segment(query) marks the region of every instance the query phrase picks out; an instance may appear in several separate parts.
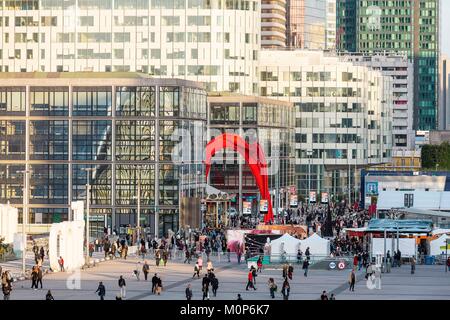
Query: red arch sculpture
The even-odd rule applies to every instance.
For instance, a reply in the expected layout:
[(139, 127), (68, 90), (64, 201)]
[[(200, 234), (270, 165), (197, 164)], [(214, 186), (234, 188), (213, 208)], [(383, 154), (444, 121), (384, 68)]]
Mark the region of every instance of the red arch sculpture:
[(262, 199), (268, 201), (268, 212), (264, 217), (264, 222), (269, 223), (273, 221), (273, 213), (271, 199), (268, 184), (268, 179), (267, 162), (262, 148), (258, 142), (249, 145), (242, 137), (236, 134), (226, 133), (212, 139), (206, 146), (206, 158), (205, 162), (206, 166), (206, 178), (208, 177), (210, 170), (212, 157), (219, 151), (226, 149), (231, 149), (241, 154), (244, 158), (252, 173), (255, 178)]

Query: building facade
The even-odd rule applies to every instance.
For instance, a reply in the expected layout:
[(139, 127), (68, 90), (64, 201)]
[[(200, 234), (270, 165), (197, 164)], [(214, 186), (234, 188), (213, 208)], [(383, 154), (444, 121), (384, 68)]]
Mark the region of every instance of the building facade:
[[(90, 194), (91, 235), (103, 234), (103, 227), (108, 226), (120, 232), (120, 227), (127, 225), (136, 225), (138, 185), (140, 185), (140, 206), (141, 226), (147, 225), (154, 235), (154, 225), (158, 226), (159, 234), (165, 234), (169, 229), (178, 230), (179, 197), (197, 197), (199, 184), (192, 182), (204, 179), (202, 159), (206, 138), (206, 92), (199, 83), (175, 79), (154, 79), (138, 73), (84, 73), (0, 73), (0, 146), (0, 203), (9, 202), (20, 209), (20, 222), (22, 217), (24, 179), (22, 170), (32, 170), (27, 178), (29, 189), (28, 211), (30, 224), (47, 224), (67, 220), (72, 201), (86, 199), (86, 188), (89, 174)], [(180, 163), (180, 143), (191, 145), (199, 156)]]
[(289, 48), (314, 49), (326, 49), (327, 10), (326, 9), (326, 0), (287, 0), (287, 37), (286, 41)]
[(286, 0), (262, 0), (261, 5), (261, 48), (282, 48), (286, 47)]
[(337, 15), (336, 9), (337, 3), (336, 5), (336, 0), (327, 0), (326, 7), (326, 49), (334, 51), (336, 48), (336, 34), (337, 36), (336, 29), (336, 13)]
[(393, 123), (392, 128), (393, 156), (398, 152), (402, 152), (408, 150), (414, 150), (415, 131), (413, 129), (413, 105), (414, 97), (413, 90), (414, 86), (413, 63), (406, 55), (392, 54), (384, 52), (372, 55), (356, 53), (352, 54), (347, 53), (342, 56), (345, 60), (351, 62), (356, 65), (363, 65), (382, 72), (384, 75), (392, 78), (392, 101), (391, 110)]
[(0, 2), (0, 72), (72, 72), (83, 71), (106, 72), (142, 72), (156, 77), (185, 79), (205, 83), (207, 91), (228, 91), (250, 94), (257, 93), (257, 62), (260, 45), (261, 13), (260, 2), (255, 0), (115, 0), (75, 0), (59, 1), (51, 0), (5, 1)]
[(392, 80), (381, 73), (365, 66), (357, 66), (345, 61), (334, 55), (328, 55), (322, 52), (304, 51), (289, 51), (281, 52), (265, 50), (261, 56), (261, 78), (260, 83), (261, 95), (291, 102), (295, 108), (295, 131), (296, 175), (297, 189), (300, 195), (307, 196), (309, 191), (328, 192), (332, 195), (344, 195), (351, 201), (358, 199), (359, 170), (367, 166), (391, 161), (392, 149), (391, 96)]
[(339, 43), (338, 47), (340, 51), (371, 53), (389, 51), (399, 53), (405, 53), (414, 61), (414, 130), (432, 130), (437, 128), (438, 96), (439, 85), (438, 80), (439, 56), (439, 12), (440, 0), (371, 1), (347, 0), (338, 0), (337, 13), (337, 25), (339, 36)]
[[(269, 189), (272, 195), (273, 208), (287, 207), (289, 187), (295, 185), (294, 164), (294, 110), (291, 103), (272, 99), (258, 97), (219, 93), (208, 96), (208, 127), (210, 139), (225, 133), (234, 133), (244, 137), (249, 144), (258, 142), (262, 148), (268, 165)], [(251, 203), (251, 210), (255, 215), (259, 210), (259, 191), (251, 171), (242, 158), (235, 151), (228, 151), (217, 154), (214, 158), (215, 164), (212, 164), (209, 184), (218, 189), (229, 194), (236, 194), (236, 201), (233, 205), (238, 212), (243, 212), (243, 202)]]

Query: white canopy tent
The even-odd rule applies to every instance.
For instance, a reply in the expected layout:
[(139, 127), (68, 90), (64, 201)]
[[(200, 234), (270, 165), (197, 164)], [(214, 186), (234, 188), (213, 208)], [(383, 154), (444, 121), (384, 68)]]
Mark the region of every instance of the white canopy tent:
[(286, 233), (283, 236), (275, 240), (271, 241), (270, 246), (270, 262), (280, 262), (284, 253), (286, 258), (289, 261), (294, 261), (296, 258), (297, 252), (301, 242), (300, 240)]
[(306, 239), (301, 241), (301, 246), (300, 248), (304, 254), (306, 250), (309, 247), (310, 254), (313, 256), (317, 255), (318, 256), (329, 256), (330, 254), (330, 245), (329, 240), (327, 240), (314, 233), (313, 235)]
[(450, 239), (449, 235), (443, 234), (440, 237), (430, 242), (430, 255), (434, 256), (441, 255), (443, 252), (445, 255), (446, 249), (446, 243), (447, 239)]

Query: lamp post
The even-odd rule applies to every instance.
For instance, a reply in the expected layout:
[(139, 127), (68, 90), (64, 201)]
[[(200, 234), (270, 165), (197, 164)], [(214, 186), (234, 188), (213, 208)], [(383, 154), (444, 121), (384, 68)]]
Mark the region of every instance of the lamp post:
[(89, 221), (90, 217), (90, 172), (92, 172), (96, 170), (96, 168), (88, 167), (84, 168), (81, 169), (86, 172), (87, 179), (86, 190), (86, 256), (85, 261), (86, 259), (86, 265), (89, 266), (89, 255), (90, 229), (90, 225)]
[(22, 271), (24, 277), (26, 273), (26, 260), (27, 242), (26, 229), (26, 225), (28, 225), (28, 201), (29, 191), (28, 174), (32, 172), (32, 170), (27, 169), (25, 170), (17, 171), (17, 173), (22, 173), (24, 178), (23, 185), (23, 198), (22, 221), (22, 240), (23, 244), (22, 259)]
[(311, 162), (312, 150), (307, 150), (308, 164), (308, 206), (309, 208), (310, 200), (311, 182)]

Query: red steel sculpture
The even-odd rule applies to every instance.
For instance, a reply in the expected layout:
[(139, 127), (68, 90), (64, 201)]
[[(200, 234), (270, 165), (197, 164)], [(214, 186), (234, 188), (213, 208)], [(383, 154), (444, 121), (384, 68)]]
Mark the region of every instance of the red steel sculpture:
[(261, 200), (268, 200), (268, 212), (264, 217), (264, 222), (267, 224), (273, 222), (273, 213), (271, 199), (268, 184), (268, 172), (266, 159), (262, 148), (257, 141), (256, 143), (249, 144), (240, 136), (236, 134), (226, 133), (212, 139), (206, 146), (206, 157), (205, 161), (206, 167), (206, 178), (208, 177), (211, 166), (211, 160), (216, 153), (224, 149), (231, 149), (239, 153), (243, 156), (255, 179), (261, 195)]

